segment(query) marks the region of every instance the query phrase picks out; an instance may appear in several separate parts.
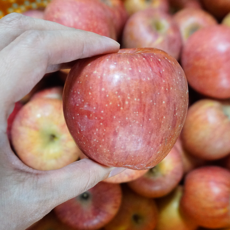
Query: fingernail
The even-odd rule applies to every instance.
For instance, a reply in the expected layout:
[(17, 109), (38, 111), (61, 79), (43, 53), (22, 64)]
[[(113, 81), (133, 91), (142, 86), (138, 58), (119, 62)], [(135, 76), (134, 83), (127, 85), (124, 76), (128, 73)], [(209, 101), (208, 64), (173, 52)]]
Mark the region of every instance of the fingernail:
[(126, 168), (118, 167), (120, 168), (115, 168), (110, 172), (109, 177), (112, 177), (124, 171)]
[(103, 35), (103, 39), (106, 40), (104, 41), (113, 45), (119, 46), (120, 48), (120, 44), (118, 42), (111, 38), (104, 36)]

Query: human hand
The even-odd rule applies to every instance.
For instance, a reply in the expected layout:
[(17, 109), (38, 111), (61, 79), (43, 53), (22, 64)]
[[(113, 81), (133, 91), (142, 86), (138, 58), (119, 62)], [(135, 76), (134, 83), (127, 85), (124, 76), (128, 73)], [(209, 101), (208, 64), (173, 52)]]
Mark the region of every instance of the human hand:
[(28, 17), (18, 14), (13, 13), (5, 17), (0, 20), (0, 102), (1, 106), (0, 123), (0, 222), (1, 224), (0, 229), (25, 229), (40, 219), (58, 205), (80, 194), (94, 186), (98, 182), (123, 170), (118, 168), (111, 168), (102, 166), (88, 159), (84, 159), (73, 163), (61, 169), (49, 171), (39, 171), (30, 168), (20, 161), (18, 157), (12, 152), (6, 133), (7, 125), (7, 119), (13, 108), (15, 102), (19, 100), (28, 93), (39, 80), (47, 73), (55, 71), (59, 69), (63, 63), (68, 63), (77, 59), (84, 58), (100, 54), (118, 51), (119, 47), (118, 43), (110, 39), (93, 33), (66, 27), (53, 22)]

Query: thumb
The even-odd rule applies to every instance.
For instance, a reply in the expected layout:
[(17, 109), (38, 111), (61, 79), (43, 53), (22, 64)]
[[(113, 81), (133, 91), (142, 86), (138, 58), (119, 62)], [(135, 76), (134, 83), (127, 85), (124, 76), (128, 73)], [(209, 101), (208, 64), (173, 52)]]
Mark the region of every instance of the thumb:
[(73, 163), (61, 169), (50, 171), (43, 175), (45, 184), (43, 185), (48, 189), (48, 193), (52, 201), (50, 204), (53, 208), (62, 203), (77, 196), (82, 193), (88, 190), (94, 186), (99, 182), (103, 180), (108, 177), (114, 176), (125, 170), (124, 168), (118, 168), (106, 167), (98, 164), (89, 159), (83, 159)]

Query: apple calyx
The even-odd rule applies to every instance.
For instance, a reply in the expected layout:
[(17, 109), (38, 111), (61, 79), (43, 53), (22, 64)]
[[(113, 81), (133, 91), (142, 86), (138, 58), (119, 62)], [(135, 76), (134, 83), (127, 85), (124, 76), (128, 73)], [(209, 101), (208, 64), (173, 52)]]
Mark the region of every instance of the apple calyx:
[(160, 33), (164, 33), (166, 31), (167, 27), (167, 26), (164, 20), (161, 20), (157, 19), (153, 21), (153, 26), (156, 31)]
[(90, 198), (91, 198), (91, 194), (87, 191), (83, 193), (76, 197), (76, 199), (81, 201), (82, 202), (86, 203), (89, 202)]
[(141, 216), (138, 214), (133, 214), (132, 216), (132, 220), (133, 220), (135, 224), (139, 225), (142, 224), (143, 220), (142, 216)]

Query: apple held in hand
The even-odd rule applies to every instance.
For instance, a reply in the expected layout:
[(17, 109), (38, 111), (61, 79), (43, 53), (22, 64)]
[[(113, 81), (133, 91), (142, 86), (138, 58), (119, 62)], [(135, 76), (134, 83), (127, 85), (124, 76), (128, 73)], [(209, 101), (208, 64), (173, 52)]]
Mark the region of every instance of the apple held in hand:
[(183, 195), (181, 199), (181, 211), (190, 217), (197, 225), (213, 229), (219, 228), (230, 227), (230, 202), (229, 204), (230, 196), (230, 171), (220, 167), (214, 166), (208, 166), (193, 170), (185, 177), (184, 191)]
[(117, 53), (109, 54), (87, 59), (79, 60), (70, 72), (65, 85), (63, 97), (65, 118), (69, 129), (73, 137), (80, 148), (88, 157), (104, 165), (134, 169), (144, 169), (151, 168), (157, 164), (166, 156), (173, 146), (180, 133), (184, 123), (187, 111), (188, 101), (188, 93), (187, 82), (183, 70), (176, 60), (164, 52), (156, 49), (127, 49), (121, 50)]
[(87, 191), (68, 201), (56, 207), (54, 210), (59, 219), (65, 224), (75, 229), (84, 230), (93, 230), (101, 228), (113, 219), (117, 213), (120, 207), (122, 199), (122, 193), (121, 188), (119, 184), (115, 184), (100, 182), (92, 188)]

